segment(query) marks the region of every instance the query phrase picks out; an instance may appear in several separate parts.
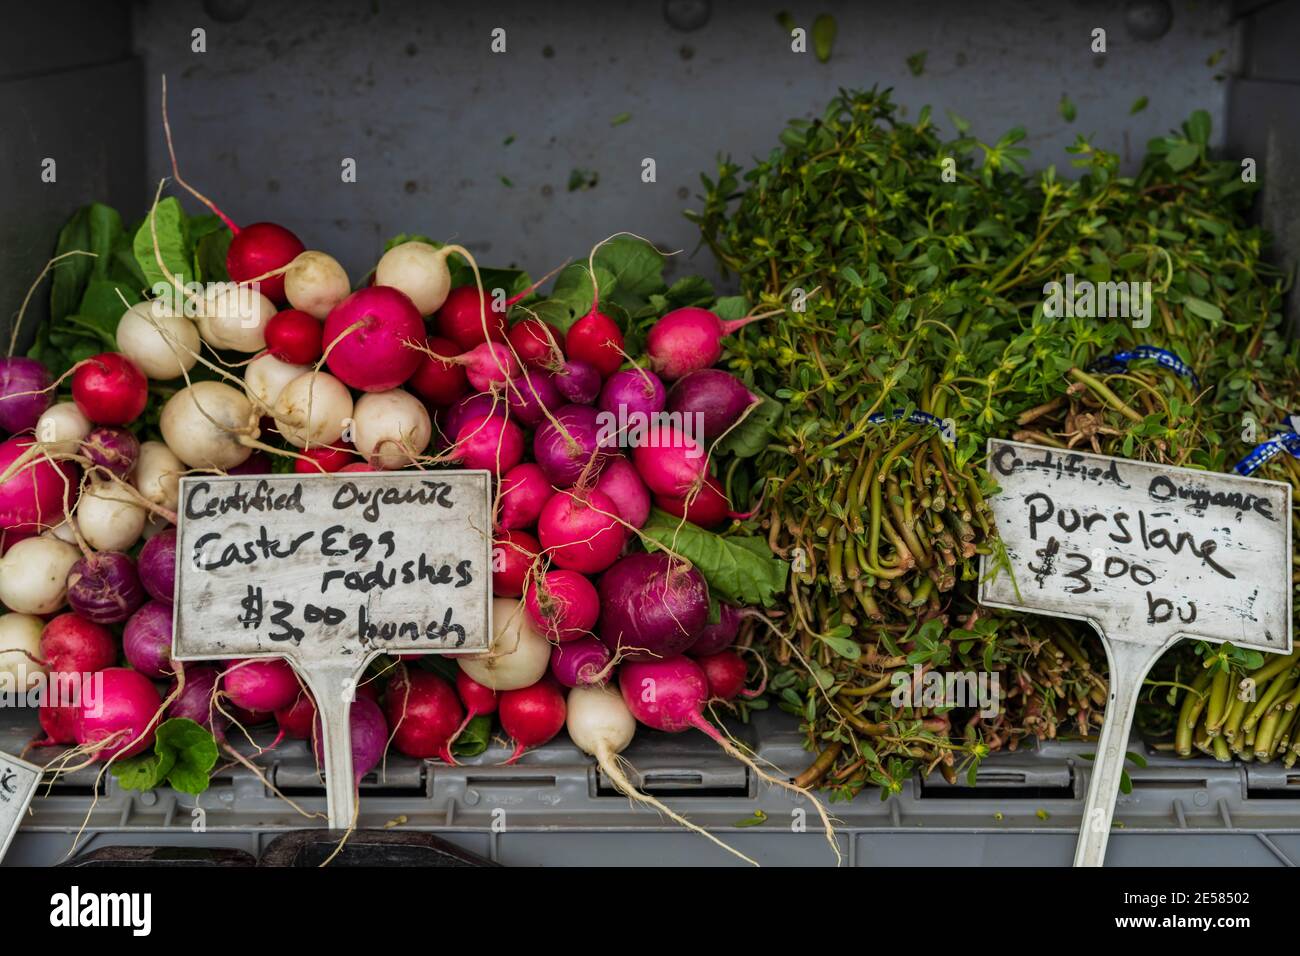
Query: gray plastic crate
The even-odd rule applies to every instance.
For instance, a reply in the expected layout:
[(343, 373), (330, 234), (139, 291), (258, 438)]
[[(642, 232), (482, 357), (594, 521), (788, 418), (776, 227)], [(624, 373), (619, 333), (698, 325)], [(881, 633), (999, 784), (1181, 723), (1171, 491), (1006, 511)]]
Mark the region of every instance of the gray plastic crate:
[[(482, 857), (509, 865), (728, 865), (739, 861), (647, 809), (633, 808), (570, 743), (557, 741), (529, 754), (514, 767), (499, 766), (510, 751), (499, 744), (460, 768), (393, 757), (383, 773), (363, 780), (359, 827), (432, 832)], [(948, 785), (937, 777), (908, 782), (902, 793), (883, 803), (871, 789), (850, 802), (833, 804), (846, 864), (861, 866), (992, 865), (1069, 865), (1090, 768), (1088, 744), (1053, 744), (991, 757), (981, 768), (977, 788)], [(1300, 771), (1176, 759), (1152, 753), (1145, 769), (1130, 768), (1134, 791), (1120, 798), (1108, 859), (1110, 865), (1202, 865), (1208, 860), (1230, 865), (1285, 866), (1300, 862)], [(90, 816), (94, 770), (81, 770), (37, 798), (4, 863), (48, 866), (108, 846), (201, 846), (239, 850), (258, 858), (274, 837), (312, 825), (243, 768), (223, 774), (200, 799), (173, 793), (139, 794), (122, 791), (106, 776)], [(640, 773), (644, 787), (696, 822), (766, 865), (829, 865), (834, 861), (813, 813), (804, 802), (755, 780), (746, 768), (722, 756), (702, 734), (643, 734), (625, 755)], [(258, 758), (271, 781), (307, 811), (324, 811), (324, 796), (310, 754), (299, 741)], [(794, 773), (808, 760), (792, 720), (766, 712), (736, 732), (765, 760)], [(34, 727), (14, 722), (0, 737), (0, 747), (20, 749)], [(769, 818), (760, 826), (736, 827), (758, 809)], [(807, 819), (807, 832), (795, 832), (793, 821)]]

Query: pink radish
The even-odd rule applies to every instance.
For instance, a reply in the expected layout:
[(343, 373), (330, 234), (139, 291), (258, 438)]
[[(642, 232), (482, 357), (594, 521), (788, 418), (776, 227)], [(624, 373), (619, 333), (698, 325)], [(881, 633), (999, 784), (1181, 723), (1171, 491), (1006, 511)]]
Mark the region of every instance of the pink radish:
[(605, 683), (613, 670), (609, 666), (612, 656), (608, 647), (598, 638), (592, 635), (586, 635), (573, 640), (554, 645), (551, 651), (550, 674), (563, 685), (570, 688)]
[(550, 640), (560, 642), (572, 641), (590, 633), (598, 618), (600, 606), (596, 589), (584, 575), (568, 570), (554, 570), (529, 581), (525, 596), (525, 608), (534, 625)]
[(633, 461), (640, 476), (653, 493), (671, 497), (684, 497), (696, 491), (706, 476), (707, 458), (703, 449), (696, 441), (673, 427), (652, 430), (646, 443), (633, 448)]
[(0, 444), (0, 476), (7, 475), (0, 483), (0, 528), (14, 532), (37, 532), (60, 524), (71, 507), (79, 488), (76, 466), (69, 462), (55, 462), (48, 458), (38, 457), (41, 448), (32, 439), (14, 437)]
[(564, 696), (552, 681), (544, 679), (529, 687), (503, 692), (500, 697), (499, 712), (502, 728), (517, 744), (506, 765), (515, 763), (527, 749), (547, 743), (564, 727), (566, 713)]
[(524, 434), (521, 427), (506, 419), (490, 415), (470, 418), (460, 427), (452, 455), (467, 468), (488, 470), (499, 476), (517, 465), (524, 455)]
[(602, 492), (592, 489), (584, 493), (569, 491), (558, 492), (548, 500), (538, 520), (538, 536), (540, 543), (556, 566), (588, 574), (595, 574), (608, 568), (619, 557), (628, 533), (618, 521), (616, 508), (612, 500)]
[(519, 597), (523, 595), (526, 581), (542, 547), (537, 538), (524, 530), (512, 529), (497, 533), (493, 546), (493, 593), (495, 597)]
[(394, 746), (404, 755), (419, 759), (438, 757), (450, 765), (456, 762), (449, 749), (462, 722), (463, 712), (459, 698), (449, 683), (432, 672), (420, 670), (405, 670), (389, 683), (386, 695), (386, 716), (392, 731)]
[(636, 552), (619, 559), (602, 577), (599, 584), (600, 618), (599, 636), (608, 646), (630, 660), (643, 660), (649, 657), (672, 657), (688, 649), (707, 623), (709, 604), (708, 587), (699, 571), (663, 553)]
[[(227, 253), (226, 265), (231, 281), (243, 283), (288, 265), (301, 253), (305, 251), (305, 246), (295, 234), (282, 226), (269, 222), (257, 222), (236, 230)], [(279, 275), (259, 280), (259, 291), (278, 305), (285, 303), (284, 275)]]
[(250, 659), (234, 662), (223, 676), (223, 689), (226, 695), (235, 706), (251, 711), (272, 712), (292, 704), (300, 690), (299, 681), (291, 666), (283, 659), (270, 658), (266, 659)]
[(646, 346), (655, 371), (667, 380), (674, 381), (694, 371), (714, 366), (722, 356), (722, 338), (756, 320), (759, 316), (752, 316), (725, 322), (711, 311), (697, 307), (685, 307), (667, 313), (649, 331)]
[(78, 744), (92, 749), (96, 760), (105, 761), (112, 757), (132, 757), (153, 744), (155, 723), (162, 700), (150, 679), (135, 671), (123, 668), (108, 668), (100, 672), (102, 683), (102, 699), (97, 707), (81, 706), (76, 712), (75, 733)]
[(540, 466), (534, 463), (525, 463), (514, 466), (503, 475), (500, 484), (498, 526), (504, 529), (519, 529), (534, 525), (545, 503), (553, 492), (550, 484)]
[(421, 362), (421, 353), (406, 343), (424, 341), (424, 327), (420, 313), (410, 299), (396, 289), (377, 284), (354, 292), (331, 310), (325, 321), (323, 337), (328, 354), (326, 362), (331, 372), (348, 386), (369, 392), (384, 391), (398, 387), (415, 372)]
[(632, 463), (621, 454), (609, 458), (605, 461), (595, 485), (595, 489), (606, 494), (615, 504), (617, 512), (624, 521), (636, 528), (642, 527), (647, 520), (651, 509), (650, 495)]

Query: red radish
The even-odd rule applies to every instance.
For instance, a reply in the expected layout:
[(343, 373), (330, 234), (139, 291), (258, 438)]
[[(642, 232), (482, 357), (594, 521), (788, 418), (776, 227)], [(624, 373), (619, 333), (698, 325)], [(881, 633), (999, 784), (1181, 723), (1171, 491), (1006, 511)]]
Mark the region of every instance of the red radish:
[(17, 533), (35, 533), (60, 524), (71, 508), (79, 487), (76, 467), (70, 462), (55, 462), (50, 459), (35, 457), (39, 449), (33, 439), (13, 437), (0, 444), (0, 476), (8, 472), (8, 477), (0, 483), (0, 528)]
[(550, 640), (560, 642), (572, 641), (590, 633), (599, 615), (599, 599), (596, 589), (584, 575), (568, 570), (552, 570), (539, 578), (535, 577), (528, 582), (525, 597), (525, 608), (534, 625)]
[(563, 334), (552, 325), (539, 319), (530, 317), (519, 322), (511, 327), (507, 335), (507, 340), (524, 365), (530, 368), (545, 369), (551, 367), (563, 359), (559, 344)]
[(512, 422), (496, 416), (473, 417), (462, 425), (457, 435), (453, 456), (470, 469), (486, 469), (500, 475), (517, 465), (523, 456), (524, 448), (524, 434), (521, 428)]
[(596, 490), (603, 492), (614, 502), (618, 514), (626, 522), (636, 528), (642, 527), (647, 520), (651, 509), (650, 495), (632, 463), (621, 454), (606, 459), (595, 485)]
[(110, 630), (72, 612), (56, 616), (43, 628), (40, 641), (40, 654), (51, 672), (74, 673), (93, 673), (113, 665), (118, 659), (118, 645)]
[(292, 667), (282, 658), (236, 660), (226, 671), (222, 681), (225, 694), (235, 706), (246, 710), (269, 713), (292, 704), (300, 691), (300, 684)]
[(555, 565), (561, 568), (592, 574), (602, 571), (614, 563), (624, 546), (628, 534), (619, 522), (614, 502), (604, 493), (592, 489), (583, 494), (566, 491), (558, 492), (548, 500), (538, 520), (538, 539)]
[(566, 362), (556, 371), (555, 382), (557, 389), (569, 402), (579, 405), (588, 405), (596, 400), (602, 387), (602, 379), (599, 371), (592, 365), (584, 361), (573, 359)]
[(499, 703), (499, 716), (503, 730), (516, 741), (516, 748), (505, 765), (514, 764), (527, 749), (547, 743), (564, 727), (566, 713), (564, 695), (551, 681), (544, 679), (529, 687), (502, 692)]
[(457, 344), (449, 339), (429, 336), (424, 339), (424, 349), (433, 355), (421, 352), (418, 366), (407, 383), (407, 388), (429, 403), (442, 406), (449, 405), (462, 397), (469, 388), (465, 368), (461, 364), (436, 358), (432, 355), (454, 356), (459, 350)]
[(77, 709), (75, 732), (78, 744), (93, 748), (95, 759), (105, 761), (112, 757), (132, 757), (153, 745), (155, 721), (162, 701), (157, 690), (149, 679), (136, 671), (123, 668), (108, 668), (100, 672), (102, 681), (102, 698), (96, 707), (83, 706)]
[(720, 369), (705, 368), (690, 373), (677, 381), (668, 394), (665, 408), (671, 414), (696, 415), (700, 424), (697, 434), (706, 442), (712, 442), (731, 428), (753, 404), (762, 400), (752, 393), (734, 376)]
[(533, 441), (534, 457), (550, 481), (558, 487), (567, 487), (577, 482), (585, 470), (602, 456), (598, 438), (600, 429), (597, 412), (588, 406), (567, 405), (554, 414), (554, 421), (548, 421), (535, 431)]
[(135, 465), (140, 453), (141, 445), (137, 437), (130, 431), (120, 428), (100, 426), (93, 429), (81, 443), (81, 453), (94, 464), (121, 478), (125, 478)]
[[(367, 697), (358, 694), (350, 706), (349, 719), (354, 785), (359, 785), (361, 779), (377, 765), (382, 757), (388, 742), (388, 727), (380, 706)], [(313, 726), (314, 754), (319, 765), (324, 765), (323, 736), (318, 716)]]
[(38, 712), (39, 724), (46, 735), (44, 739), (34, 742), (33, 746), (40, 747), (72, 744), (76, 743), (76, 728), (79, 708), (71, 704), (54, 705), (46, 701), (41, 703)]
[(466, 722), (476, 716), (489, 715), (497, 711), (499, 693), (479, 683), (463, 670), (458, 670), (456, 677), (456, 686), (458, 694), (466, 710)]
[(322, 323), (305, 312), (294, 309), (286, 309), (275, 314), (268, 322), (264, 331), (268, 351), (276, 358), (284, 362), (296, 365), (313, 365), (322, 355)]
[(528, 532), (520, 530), (507, 530), (496, 535), (493, 550), (493, 594), (497, 597), (521, 597), (524, 591), (525, 582), (536, 558), (542, 549), (538, 539)]
[(609, 378), (624, 362), (623, 350), (624, 339), (621, 331), (613, 319), (597, 311), (593, 305), (593, 310), (573, 324), (567, 332), (565, 343), (565, 351), (569, 358), (586, 362), (596, 368), (603, 378)]
[(688, 649), (707, 624), (709, 604), (707, 585), (699, 571), (660, 552), (652, 553), (637, 552), (621, 558), (600, 580), (599, 591), (601, 615), (599, 635), (606, 644), (630, 660), (643, 660), (649, 657), (671, 657)]
[(510, 414), (528, 427), (536, 426), (546, 418), (546, 412), (561, 406), (564, 401), (554, 383), (554, 376), (551, 372), (533, 369), (524, 371), (514, 378), (506, 389), (506, 393)]
[[(33, 429), (54, 400), (52, 390), (47, 391), (53, 380), (47, 368), (39, 360), (23, 357), (0, 357), (0, 430), (15, 433)], [(38, 434), (38, 440), (48, 440)]]
[(551, 650), (550, 673), (561, 684), (570, 688), (605, 683), (611, 672), (609, 665), (612, 655), (608, 647), (594, 635), (586, 635), (574, 640), (554, 645)]
[(707, 457), (698, 443), (675, 428), (670, 427), (650, 430), (646, 443), (633, 448), (633, 460), (639, 475), (653, 493), (670, 497), (684, 497), (692, 493), (704, 482), (707, 466)]
[(322, 447), (314, 447), (300, 452), (304, 457), (312, 460), (295, 459), (294, 472), (305, 474), (336, 473), (351, 463), (356, 463), (356, 456), (346, 448)]
[(683, 497), (655, 495), (655, 505), (661, 509), (678, 518), (684, 517), (689, 521), (703, 528), (714, 528), (721, 524), (729, 517), (742, 517), (737, 513), (732, 511), (722, 491), (720, 483), (713, 476), (706, 476), (704, 482), (698, 486), (697, 490)]
[(552, 488), (540, 466), (534, 463), (515, 465), (502, 476), (500, 484), (498, 526), (504, 529), (526, 528), (534, 525), (545, 503), (552, 494)]
[(299, 694), (291, 704), (275, 711), (275, 718), (281, 734), (291, 739), (309, 739), (316, 719), (316, 708), (310, 693), (304, 688), (300, 688)]
[[(229, 246), (226, 263), (228, 274), (233, 282), (243, 283), (287, 265), (306, 249), (299, 238), (286, 228), (270, 222), (259, 222), (248, 225), (237, 231)], [(258, 290), (279, 305), (285, 304), (284, 275), (259, 280)]]
[(101, 353), (80, 363), (73, 374), (71, 387), (74, 403), (94, 423), (104, 425), (123, 425), (135, 420), (143, 411), (147, 401), (148, 385), (146, 377), (132, 361), (119, 353)]
[(429, 671), (406, 670), (389, 683), (386, 696), (386, 715), (396, 749), (407, 756), (419, 759), (437, 757), (449, 764), (456, 764), (449, 748), (464, 716), (460, 701), (449, 682)]
[(741, 694), (745, 687), (747, 668), (745, 661), (738, 653), (729, 648), (710, 655), (698, 656), (694, 658), (706, 676), (710, 697), (731, 700)]
[[(495, 297), (490, 297), (485, 304), (475, 285), (453, 288), (435, 315), (436, 325), (441, 335), (455, 342), (459, 351), (467, 351), (487, 341), (506, 342), (506, 309), (496, 307)], [(487, 321), (487, 334), (484, 333), (483, 322), (484, 314)]]
[(706, 626), (688, 650), (688, 655), (697, 658), (715, 654), (731, 646), (737, 637), (743, 613), (727, 604), (719, 604), (719, 621)]
[(674, 381), (694, 371), (714, 366), (722, 356), (721, 338), (756, 320), (759, 316), (752, 316), (725, 322), (711, 311), (697, 307), (685, 307), (668, 312), (649, 330), (646, 349), (651, 357), (653, 369), (667, 380)]
[(124, 621), (144, 602), (144, 593), (135, 564), (125, 553), (110, 551), (101, 551), (82, 558), (73, 566), (68, 576), (68, 604), (80, 615), (97, 624), (110, 624)]
[(161, 679), (172, 674), (174, 669), (171, 659), (173, 628), (173, 609), (171, 604), (155, 600), (145, 604), (133, 614), (126, 624), (123, 635), (123, 650), (128, 662), (139, 672), (152, 679)]
[(395, 388), (411, 376), (420, 364), (421, 353), (406, 343), (423, 341), (425, 333), (421, 314), (410, 299), (396, 289), (378, 285), (356, 291), (331, 310), (325, 321), (323, 335), (329, 355), (326, 361), (331, 372), (348, 386), (364, 391), (384, 391)]
[(664, 410), (666, 394), (663, 384), (656, 375), (641, 369), (629, 369), (614, 372), (606, 381), (598, 400), (598, 407), (603, 411), (626, 420), (630, 416), (649, 416)]

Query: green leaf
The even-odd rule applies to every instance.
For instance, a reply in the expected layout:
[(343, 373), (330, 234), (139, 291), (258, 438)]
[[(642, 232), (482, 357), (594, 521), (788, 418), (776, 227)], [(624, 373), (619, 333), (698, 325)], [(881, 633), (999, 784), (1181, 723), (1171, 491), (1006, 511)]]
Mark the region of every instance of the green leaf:
[(665, 287), (663, 276), (664, 258), (650, 243), (632, 236), (617, 236), (599, 248), (593, 258), (597, 270), (604, 269), (612, 276), (612, 284), (606, 281), (598, 270), (597, 277), (601, 284), (599, 296), (601, 303), (614, 302), (633, 314), (647, 304), (649, 295), (662, 291)]
[(1066, 94), (1062, 94), (1058, 107), (1061, 117), (1067, 122), (1072, 122), (1076, 119), (1077, 113), (1076, 107)]
[(1193, 314), (1208, 321), (1217, 322), (1223, 319), (1223, 313), (1218, 306), (1195, 297), (1187, 296), (1183, 302), (1184, 307)]
[(123, 789), (130, 790), (146, 791), (154, 789), (164, 783), (167, 772), (172, 766), (167, 761), (174, 763), (174, 754), (165, 758), (156, 753), (151, 753), (115, 761), (110, 770)]
[(744, 419), (713, 446), (712, 451), (716, 454), (730, 454), (740, 458), (755, 457), (768, 445), (782, 416), (784, 409), (781, 403), (756, 392), (762, 400), (759, 405), (749, 412)]
[(1189, 142), (1180, 142), (1168, 151), (1166, 161), (1172, 170), (1176, 172), (1182, 171), (1192, 165), (1200, 155), (1200, 149), (1196, 144)]
[(814, 21), (811, 33), (815, 55), (820, 62), (827, 63), (831, 57), (833, 45), (837, 34), (837, 25), (834, 17), (828, 14), (820, 14)]
[[(175, 197), (167, 197), (159, 202), (154, 212), (154, 225), (151, 230), (150, 216), (146, 216), (134, 237), (133, 252), (149, 287), (161, 282), (171, 284), (173, 276), (179, 276), (183, 284), (195, 280), (191, 261), (192, 249), (186, 217)], [(153, 235), (154, 230), (157, 235), (157, 246), (167, 273), (160, 269), (155, 251)]]
[[(94, 260), (88, 256), (76, 255), (57, 262), (52, 269), (50, 307), (52, 322), (57, 323), (76, 309), (92, 272)], [(54, 254), (61, 255), (74, 250), (92, 251), (89, 225), (90, 205), (78, 210), (61, 229)]]
[(641, 531), (645, 536), (665, 548), (669, 548), (689, 560), (704, 577), (710, 588), (722, 600), (742, 606), (772, 606), (785, 590), (789, 566), (772, 555), (764, 538), (739, 536), (723, 537), (654, 508), (649, 520)]
[(1212, 126), (1210, 115), (1204, 110), (1195, 110), (1185, 123), (1185, 129), (1190, 140), (1200, 147), (1205, 147), (1209, 141)]
[(210, 781), (209, 775), (217, 760), (218, 750), (212, 733), (194, 721), (186, 718), (173, 718), (163, 722), (157, 729), (155, 735), (155, 751), (166, 760), (169, 754), (172, 764), (166, 775), (168, 782), (174, 789), (191, 794), (199, 794), (206, 790)]
[(88, 208), (89, 239), (90, 239), (89, 251), (95, 253), (95, 259), (84, 259), (91, 264), (91, 271), (94, 276), (102, 279), (108, 277), (112, 250), (116, 241), (123, 233), (124, 229), (121, 217), (115, 209), (100, 203), (92, 203)]
[(911, 74), (918, 77), (924, 73), (927, 55), (927, 51), (923, 50), (912, 54), (906, 58), (906, 63)]
[(570, 171), (566, 189), (571, 192), (595, 188), (600, 180), (598, 171), (579, 168), (575, 168)]
[(628, 122), (632, 118), (632, 114), (629, 112), (622, 112), (613, 117), (610, 121), (610, 126), (614, 127), (622, 125)]
[(838, 655), (849, 660), (858, 660), (861, 655), (861, 647), (853, 640), (841, 637), (824, 636), (820, 639), (831, 648)]
[(729, 321), (744, 317), (748, 311), (748, 299), (744, 296), (719, 297), (714, 304), (712, 310), (717, 316), (725, 321)]
[(1129, 111), (1129, 115), (1134, 115), (1146, 109), (1149, 101), (1147, 96), (1140, 96), (1132, 104)]
[(453, 755), (469, 757), (479, 755), (485, 751), (490, 743), (492, 722), (490, 716), (484, 715), (479, 715), (470, 720), (465, 729), (452, 745)]
[(762, 825), (769, 819), (767, 815), (762, 809), (756, 809), (751, 817), (743, 818), (732, 825), (736, 827), (750, 827)]
[(663, 293), (669, 308), (679, 308), (689, 306), (706, 306), (714, 300), (714, 291), (711, 284), (706, 278), (696, 275), (682, 277)]
[(226, 266), (227, 253), (234, 234), (225, 228), (205, 235), (197, 240), (195, 256), (198, 282), (226, 282), (231, 281)]

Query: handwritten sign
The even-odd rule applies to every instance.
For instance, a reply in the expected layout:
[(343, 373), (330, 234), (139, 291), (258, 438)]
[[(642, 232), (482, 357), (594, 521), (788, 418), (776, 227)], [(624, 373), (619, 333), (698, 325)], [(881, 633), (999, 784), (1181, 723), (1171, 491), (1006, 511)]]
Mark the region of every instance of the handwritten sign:
[(987, 605), (1089, 621), (1100, 633), (1109, 659), (1109, 700), (1087, 798), (1075, 865), (1102, 865), (1132, 718), (1146, 673), (1164, 651), (1182, 637), (1277, 653), (1290, 653), (1292, 637), (1291, 532), (1291, 487), (1285, 484), (993, 439), (988, 444), (988, 470), (1002, 490), (990, 500), (1011, 573), (989, 555), (982, 559), (980, 601)]
[(0, 861), (4, 857), (40, 782), (42, 772), (40, 768), (10, 755), (0, 752)]
[(357, 681), (369, 660), (379, 653), (472, 653), (487, 650), (491, 633), (491, 557), (490, 475), (485, 470), (264, 476), (186, 477), (180, 481), (174, 637), (176, 659), (284, 657), (295, 666), (314, 696), (322, 720), (331, 828), (348, 826), (354, 802), (348, 712)]

